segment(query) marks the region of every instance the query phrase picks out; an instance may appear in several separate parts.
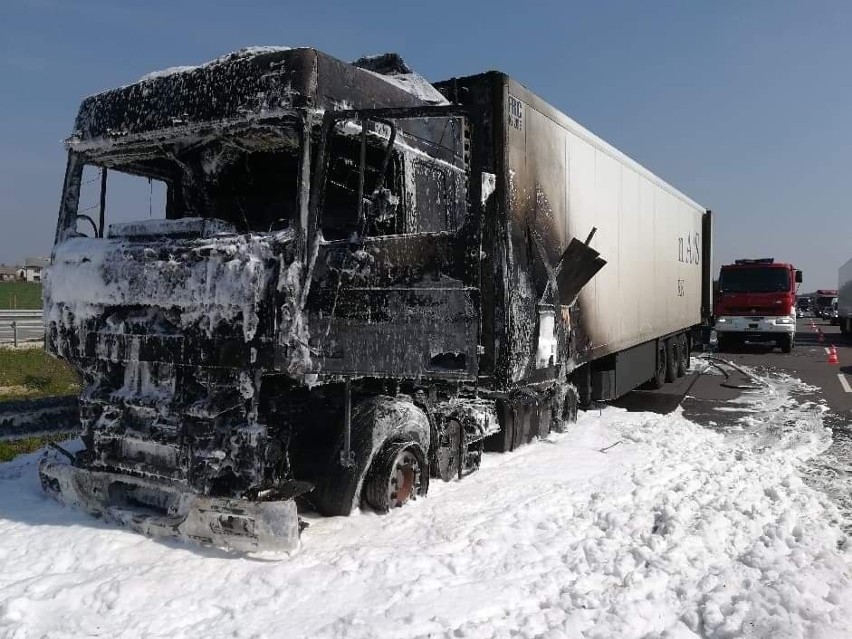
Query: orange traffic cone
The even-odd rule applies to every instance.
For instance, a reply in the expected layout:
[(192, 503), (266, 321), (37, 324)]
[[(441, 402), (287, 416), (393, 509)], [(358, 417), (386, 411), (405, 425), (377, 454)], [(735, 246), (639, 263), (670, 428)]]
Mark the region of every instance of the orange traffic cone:
[(830, 364), (838, 364), (838, 357), (836, 349), (834, 345), (830, 345), (827, 362)]

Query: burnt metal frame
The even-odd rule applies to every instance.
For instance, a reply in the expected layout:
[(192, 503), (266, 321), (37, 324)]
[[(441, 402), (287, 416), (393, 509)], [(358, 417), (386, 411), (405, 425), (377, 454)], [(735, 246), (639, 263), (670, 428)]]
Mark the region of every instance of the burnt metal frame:
[[(98, 237), (105, 237), (106, 177), (106, 167), (96, 162), (97, 153), (91, 152), (98, 147), (90, 142), (85, 150), (76, 149), (69, 140), (65, 143), (69, 148), (54, 244), (66, 239), (76, 220), (84, 166), (90, 165), (101, 169), (101, 191), (99, 201), (100, 233), (95, 219), (90, 219)], [(250, 129), (255, 125), (283, 126), (285, 119), (290, 121), (295, 125), (291, 128), (300, 140), (299, 175), (301, 186), (298, 190), (297, 209), (302, 209), (303, 201), (307, 200), (311, 187), (305, 186), (310, 177), (309, 163), (310, 153), (310, 123), (306, 112), (302, 109), (294, 109), (267, 119), (259, 120), (232, 120), (221, 130), (228, 132)], [(181, 133), (187, 133), (191, 131), (204, 131), (211, 127), (207, 124), (197, 127), (181, 127)], [(130, 146), (135, 141), (145, 139), (143, 134), (123, 142), (122, 146)], [(302, 219), (296, 219), (297, 224), (304, 226)], [(207, 138), (216, 137), (211, 135), (203, 136)], [(110, 139), (105, 142), (115, 142)], [(72, 210), (74, 215), (69, 215)]]
[[(363, 198), (365, 182), (367, 127), (366, 123), (372, 121), (390, 126), (391, 131), (381, 167), (379, 189), (383, 185), (386, 171), (392, 152), (396, 136), (396, 127), (393, 120), (439, 117), (469, 117), (469, 109), (456, 105), (445, 106), (408, 107), (328, 111), (324, 112), (320, 140), (310, 181), (311, 185), (307, 228), (309, 265), (306, 269), (302, 289), (302, 308), (306, 302), (318, 246), (321, 211), (320, 203), (328, 165), (327, 148), (331, 133), (337, 122), (348, 119), (359, 120), (361, 124), (358, 199), (358, 221), (363, 225)], [(344, 467), (350, 467), (353, 463), (351, 447), (351, 376), (347, 376), (344, 382), (344, 406), (343, 445), (339, 462)], [(465, 172), (469, 171), (469, 166), (464, 166)]]
[[(382, 166), (382, 180), (388, 164), (396, 133), (396, 128), (391, 121), (439, 117), (462, 117), (469, 118), (468, 108), (455, 105), (448, 106), (429, 106), (325, 111), (323, 118), (321, 136), (315, 160), (311, 186), (308, 227), (308, 236), (314, 245), (317, 240), (316, 236), (319, 228), (321, 210), (320, 201), (328, 164), (327, 149), (330, 133), (337, 122), (349, 119), (359, 120), (363, 123), (370, 121), (378, 122), (391, 127), (391, 134)], [(366, 129), (362, 126), (361, 143), (361, 160), (359, 170), (359, 221), (361, 217), (364, 181)]]

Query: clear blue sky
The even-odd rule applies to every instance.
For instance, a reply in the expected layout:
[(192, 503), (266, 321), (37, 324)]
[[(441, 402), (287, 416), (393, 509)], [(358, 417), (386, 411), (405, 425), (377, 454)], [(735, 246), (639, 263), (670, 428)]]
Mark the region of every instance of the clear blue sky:
[(699, 1), (501, 2), (293, 2), (269, 1), (222, 3), (183, 0), (132, 2), (109, 0), (3, 0), (0, 39), (0, 262), (17, 262), (30, 255), (50, 253), (65, 161), (62, 141), (69, 133), (81, 97), (135, 80), (148, 71), (171, 66), (196, 64), (248, 45), (314, 46), (347, 61), (367, 53), (398, 51), (420, 73), (435, 80), (493, 69), (503, 70), (681, 190), (717, 213), (716, 265), (739, 257), (772, 256), (793, 262), (805, 272), (804, 290), (835, 287), (837, 267), (852, 255), (852, 205), (850, 195), (852, 131), (852, 2)]

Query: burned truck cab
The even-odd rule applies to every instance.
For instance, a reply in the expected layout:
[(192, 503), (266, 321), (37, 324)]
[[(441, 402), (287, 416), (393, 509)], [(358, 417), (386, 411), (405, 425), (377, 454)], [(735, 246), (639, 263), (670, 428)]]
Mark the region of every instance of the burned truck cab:
[(85, 99), (71, 137), (55, 245), (45, 285), (46, 350), (74, 365), (85, 385), (80, 398), (83, 450), (43, 461), (39, 470), (45, 490), (62, 500), (149, 534), (173, 535), (243, 550), (296, 547), (299, 530), (296, 499), (326, 514), (346, 514), (363, 501), (382, 511), (425, 493), (430, 476), (455, 477), (477, 468), (482, 439), (498, 429), (493, 403), (479, 401), (469, 389), (478, 382), (480, 351), (479, 267), (481, 235), (479, 218), (470, 214), (469, 130), (466, 115), (392, 55), (346, 64), (312, 49), (259, 48), (240, 51), (201, 66), (152, 74), (131, 85)]
[(295, 548), (300, 537), (299, 507), (345, 516), (361, 505), (383, 513), (426, 494), (431, 479), (456, 480), (478, 469), (483, 451), (509, 451), (574, 421), (579, 406), (616, 398), (645, 383), (657, 388), (687, 373), (691, 341), (707, 319), (712, 279), (712, 217), (710, 212), (497, 70), (429, 85), (393, 53), (346, 63), (312, 49), (246, 49), (198, 67), (161, 72), (84, 100), (68, 143), (69, 156), (55, 245), (44, 288), (47, 349), (75, 366), (84, 381), (81, 403), (82, 450), (46, 457), (40, 465), (41, 481), (50, 495), (146, 533), (171, 535), (238, 549)]

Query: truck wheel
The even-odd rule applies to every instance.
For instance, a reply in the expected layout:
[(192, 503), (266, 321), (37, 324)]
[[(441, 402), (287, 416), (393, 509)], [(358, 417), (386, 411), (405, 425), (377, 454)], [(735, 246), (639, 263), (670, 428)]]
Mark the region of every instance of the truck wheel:
[(562, 432), (567, 429), (566, 424), (571, 424), (576, 423), (578, 415), (579, 401), (579, 396), (577, 390), (574, 385), (568, 385), (563, 405), (562, 416), (562, 423), (559, 428), (554, 429), (558, 432)]
[(679, 358), (679, 342), (677, 337), (673, 337), (665, 340), (666, 363), (665, 382), (674, 382), (677, 378), (677, 361)]
[(649, 382), (650, 389), (658, 389), (662, 388), (665, 382), (666, 374), (667, 370), (666, 343), (664, 340), (658, 340), (657, 347), (657, 356), (655, 373)]
[(573, 384), (576, 388), (578, 405), (580, 409), (585, 410), (589, 409), (592, 405), (593, 401), (592, 396), (591, 373), (591, 368), (589, 364), (585, 364), (576, 370), (572, 376)]
[(794, 341), (792, 336), (785, 336), (780, 343), (780, 347), (783, 353), (790, 353), (794, 345)]
[(679, 379), (684, 376), (688, 367), (688, 360), (689, 356), (688, 349), (688, 341), (685, 334), (681, 334), (676, 337), (677, 343), (677, 351), (678, 356), (677, 358), (676, 375)]
[(429, 471), (424, 451), (418, 443), (413, 441), (395, 441), (387, 444), (376, 456), (365, 481), (363, 492), (363, 499), (370, 506), (380, 512), (386, 512), (393, 508), (401, 507), (409, 501), (428, 493)]
[[(360, 504), (367, 475), (378, 455), (384, 452), (392, 442), (412, 442), (418, 445), (421, 451), (429, 450), (431, 438), (431, 428), (428, 418), (423, 411), (407, 399), (385, 396), (377, 396), (365, 400), (353, 406), (351, 442), (352, 464), (348, 466), (341, 465), (342, 436), (338, 441), (317, 477), (311, 479), (316, 485), (314, 490), (305, 497), (321, 514), (329, 516), (346, 516)], [(428, 465), (424, 464), (425, 472), (428, 487)]]

